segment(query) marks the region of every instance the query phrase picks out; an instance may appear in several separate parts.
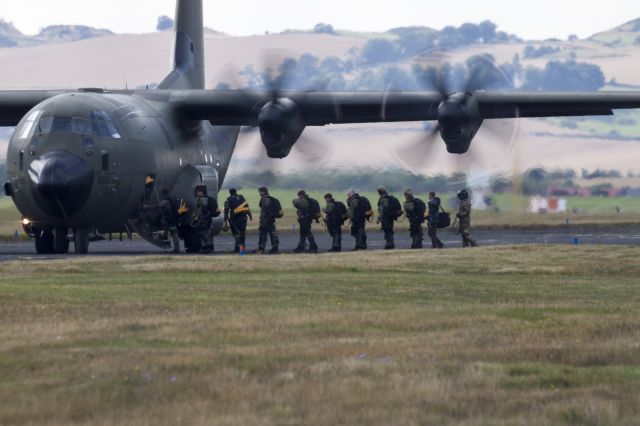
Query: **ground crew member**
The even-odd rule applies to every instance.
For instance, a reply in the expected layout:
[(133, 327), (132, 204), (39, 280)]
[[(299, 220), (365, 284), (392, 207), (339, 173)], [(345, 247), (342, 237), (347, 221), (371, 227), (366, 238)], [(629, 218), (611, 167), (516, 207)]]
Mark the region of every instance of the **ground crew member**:
[(324, 197), (327, 206), (322, 210), (325, 214), (325, 222), (329, 233), (332, 238), (332, 247), (330, 252), (341, 252), (342, 232), (342, 226), (346, 218), (347, 212), (346, 206), (341, 202), (335, 201), (332, 194), (328, 193)]
[(244, 247), (246, 244), (246, 231), (248, 220), (252, 220), (252, 214), (249, 206), (243, 195), (239, 194), (235, 188), (230, 188), (229, 193), (230, 195), (225, 202), (224, 207), (224, 231), (231, 230), (233, 236), (235, 241), (234, 253), (240, 253), (240, 247)]
[(470, 225), (471, 203), (469, 199), (469, 194), (466, 189), (462, 189), (457, 194), (457, 196), (460, 201), (459, 209), (456, 216), (459, 226), (459, 233), (461, 234), (463, 247), (477, 247), (477, 243), (470, 235)]
[(202, 244), (201, 253), (210, 254), (214, 252), (213, 228), (213, 218), (220, 216), (221, 212), (216, 199), (207, 195), (207, 190), (206, 186), (198, 186), (196, 189), (196, 211), (192, 220), (192, 227), (196, 228), (198, 236)]
[(363, 198), (362, 199), (358, 193), (351, 189), (347, 192), (348, 198), (347, 202), (349, 218), (351, 222), (351, 235), (356, 239), (355, 250), (367, 250), (367, 239), (365, 225), (366, 225), (367, 211)]
[(440, 198), (436, 197), (435, 192), (429, 192), (428, 211), (428, 216), (427, 220), (428, 224), (428, 234), (431, 240), (432, 244), (432, 248), (442, 249), (444, 245), (440, 239), (438, 238), (437, 233), (439, 222), (439, 216), (441, 204)]
[(410, 189), (407, 189), (404, 193), (405, 198), (404, 209), (409, 223), (410, 237), (412, 241), (411, 249), (423, 249), (423, 230), (422, 225), (425, 220), (426, 204), (420, 199), (415, 197)]
[(309, 243), (309, 253), (318, 253), (318, 247), (312, 233), (312, 222), (319, 219), (315, 215), (320, 212), (315, 212), (314, 205), (317, 205), (317, 201), (311, 199), (303, 189), (298, 192), (298, 198), (293, 200), (292, 204), (297, 210), (297, 214), (299, 226), (300, 239), (297, 247), (294, 251), (294, 253), (301, 253), (305, 252), (307, 239)]
[(280, 202), (275, 198), (270, 196), (269, 193), (268, 188), (264, 187), (259, 188), (260, 201), (259, 205), (260, 209), (259, 238), (258, 248), (255, 253), (264, 255), (267, 241), (267, 236), (269, 236), (271, 243), (271, 249), (268, 254), (278, 254), (279, 250), (279, 241), (276, 229), (276, 219), (282, 216)]
[(394, 223), (397, 217), (398, 207), (393, 204), (391, 196), (390, 196), (384, 187), (379, 187), (377, 191), (380, 197), (378, 203), (378, 218), (377, 223), (380, 224), (384, 233), (385, 243), (384, 250), (390, 250), (395, 248), (394, 237)]

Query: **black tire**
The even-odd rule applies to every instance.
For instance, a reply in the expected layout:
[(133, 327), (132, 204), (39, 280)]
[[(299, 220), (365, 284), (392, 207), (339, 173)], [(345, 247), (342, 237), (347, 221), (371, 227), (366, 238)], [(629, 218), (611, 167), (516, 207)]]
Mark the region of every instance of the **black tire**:
[(57, 254), (68, 254), (69, 250), (70, 243), (68, 237), (68, 228), (56, 228), (53, 232), (53, 241), (54, 252)]
[(52, 231), (45, 230), (39, 235), (35, 237), (35, 246), (37, 254), (54, 254), (54, 237)]
[(78, 228), (74, 230), (74, 241), (75, 253), (83, 255), (88, 254), (89, 246), (89, 229), (85, 228)]

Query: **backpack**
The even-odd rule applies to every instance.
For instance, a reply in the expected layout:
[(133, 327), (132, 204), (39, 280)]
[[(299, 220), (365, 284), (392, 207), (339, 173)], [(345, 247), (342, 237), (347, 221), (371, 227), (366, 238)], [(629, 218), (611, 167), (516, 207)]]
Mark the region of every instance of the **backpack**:
[(372, 206), (370, 202), (366, 197), (362, 196), (360, 196), (360, 213), (364, 215), (366, 219), (370, 219), (374, 216), (374, 212), (372, 208)]
[(346, 207), (344, 203), (337, 201), (335, 203), (335, 216), (338, 220), (341, 225), (348, 219), (348, 212)]
[(309, 213), (310, 217), (314, 220), (318, 220), (322, 218), (322, 214), (319, 202), (312, 198), (308, 198), (309, 204)]
[(426, 203), (420, 199), (416, 198), (414, 198), (415, 210), (414, 216), (419, 219), (421, 223), (424, 222), (427, 209)]
[(273, 216), (278, 219), (283, 217), (284, 215), (280, 201), (276, 198), (274, 197), (270, 197), (271, 199), (271, 207)]
[(399, 201), (395, 196), (389, 195), (390, 204), (390, 208), (392, 212), (395, 219), (402, 217), (403, 213), (403, 209)]

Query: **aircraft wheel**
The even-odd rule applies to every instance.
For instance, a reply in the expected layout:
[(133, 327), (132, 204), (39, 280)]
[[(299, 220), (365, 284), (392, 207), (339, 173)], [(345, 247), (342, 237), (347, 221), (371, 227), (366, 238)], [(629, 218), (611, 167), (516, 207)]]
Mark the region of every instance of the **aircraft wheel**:
[(69, 251), (68, 228), (56, 228), (53, 232), (53, 244), (54, 250), (56, 254), (67, 254)]
[(35, 237), (35, 246), (37, 254), (54, 254), (54, 236), (51, 231), (45, 230), (40, 235)]
[(89, 229), (85, 228), (78, 228), (74, 230), (74, 245), (76, 254), (88, 254), (89, 244)]

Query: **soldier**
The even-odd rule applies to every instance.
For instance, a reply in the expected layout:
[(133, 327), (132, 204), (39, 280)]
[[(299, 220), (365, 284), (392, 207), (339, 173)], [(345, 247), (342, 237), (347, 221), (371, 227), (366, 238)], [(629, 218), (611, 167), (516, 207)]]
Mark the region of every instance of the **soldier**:
[(325, 222), (329, 233), (332, 238), (332, 247), (330, 252), (341, 252), (342, 226), (347, 216), (347, 210), (345, 205), (341, 202), (335, 200), (332, 194), (328, 193), (324, 197), (327, 206), (322, 210), (325, 214)]
[(309, 243), (309, 253), (318, 253), (318, 247), (312, 233), (312, 224), (314, 220), (318, 221), (320, 212), (319, 205), (317, 201), (309, 197), (303, 189), (298, 192), (298, 198), (293, 200), (292, 204), (297, 210), (297, 214), (299, 226), (300, 238), (297, 248), (293, 251), (296, 253), (301, 253), (305, 252), (307, 239)]
[(422, 225), (425, 219), (426, 205), (421, 199), (415, 197), (410, 189), (408, 189), (404, 192), (405, 198), (404, 209), (410, 225), (410, 236), (412, 240), (411, 249), (423, 249), (423, 230)]
[(235, 241), (234, 253), (239, 253), (241, 247), (244, 247), (246, 243), (245, 241), (247, 224), (248, 220), (252, 220), (252, 214), (249, 206), (243, 195), (239, 194), (235, 188), (232, 188), (228, 190), (230, 195), (227, 199), (224, 205), (224, 225), (225, 231), (231, 230), (233, 236)]
[(457, 194), (457, 196), (460, 201), (459, 209), (456, 217), (459, 223), (459, 233), (461, 234), (462, 238), (463, 247), (477, 247), (477, 243), (470, 235), (470, 225), (471, 203), (469, 199), (469, 195), (467, 189), (462, 189)]
[(398, 200), (394, 197), (388, 194), (387, 190), (383, 187), (379, 187), (377, 191), (380, 197), (378, 203), (378, 218), (377, 223), (380, 224), (384, 233), (385, 243), (384, 250), (390, 250), (395, 248), (394, 237), (394, 222), (402, 213), (402, 209)]
[(179, 229), (178, 231), (179, 224), (178, 211), (180, 208), (180, 200), (174, 197), (171, 197), (167, 189), (163, 189), (161, 195), (161, 200), (159, 203), (159, 208), (161, 212), (163, 225), (166, 227), (167, 231), (165, 234), (165, 240), (169, 241), (169, 236), (172, 243), (174, 253), (179, 253), (180, 249), (179, 239)]
[(439, 222), (439, 216), (441, 204), (440, 198), (436, 197), (435, 192), (429, 192), (428, 211), (428, 234), (431, 240), (432, 244), (432, 248), (442, 249), (444, 245), (438, 237), (437, 233)]
[(214, 252), (213, 228), (213, 218), (220, 216), (221, 212), (216, 199), (207, 195), (207, 190), (206, 186), (198, 186), (196, 189), (196, 211), (192, 219), (192, 227), (196, 229), (201, 245), (201, 253), (210, 254)]
[(365, 197), (362, 197), (351, 188), (348, 192), (348, 199), (347, 201), (349, 218), (351, 222), (351, 234), (356, 240), (355, 250), (367, 250), (366, 221), (368, 215), (372, 214), (370, 204), (367, 207), (368, 201)]
[(259, 188), (260, 201), (259, 206), (261, 210), (260, 214), (259, 233), (259, 241), (258, 248), (255, 253), (264, 255), (267, 242), (267, 236), (269, 236), (271, 243), (271, 249), (268, 254), (279, 254), (279, 240), (276, 231), (276, 219), (282, 217), (282, 211), (280, 201), (269, 195), (268, 188), (264, 187)]

